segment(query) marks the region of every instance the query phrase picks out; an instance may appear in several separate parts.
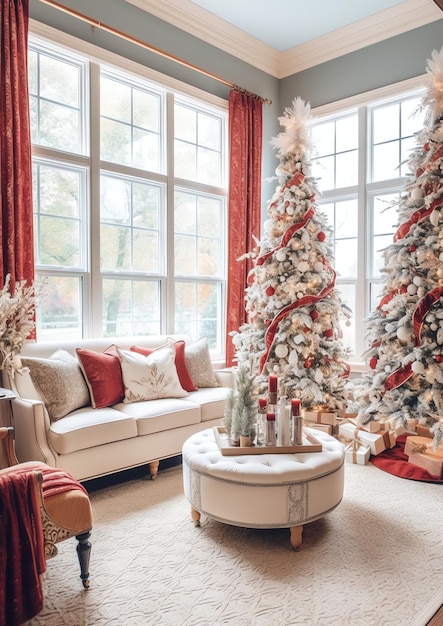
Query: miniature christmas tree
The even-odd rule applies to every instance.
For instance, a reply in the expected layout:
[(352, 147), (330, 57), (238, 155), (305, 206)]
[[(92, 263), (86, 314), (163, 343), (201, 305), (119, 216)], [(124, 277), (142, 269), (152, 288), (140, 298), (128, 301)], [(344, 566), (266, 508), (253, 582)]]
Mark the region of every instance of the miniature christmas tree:
[(309, 129), (310, 105), (295, 97), (291, 108), (287, 108), (279, 121), (285, 130), (270, 142), (278, 151), (280, 163), (276, 170), (278, 184), (268, 208), (269, 219), (264, 223), (262, 240), (257, 242), (257, 249), (246, 255), (254, 260), (245, 293), (246, 310), (249, 320), (233, 336), (238, 364), (247, 363), (255, 374), (256, 393), (266, 393), (269, 374), (278, 374), (280, 387), (285, 387), (288, 396), (300, 398), (305, 407), (326, 406), (336, 409), (344, 407), (344, 393), (349, 367), (345, 361), (348, 353), (341, 341), (340, 320), (349, 318), (349, 310), (341, 301), (335, 286), (336, 275), (333, 266), (331, 245), (326, 218), (315, 207), (317, 190), (314, 178), (310, 175), (310, 160), (312, 149)]
[(247, 364), (243, 363), (236, 368), (235, 373), (235, 388), (231, 390), (226, 403), (223, 424), (227, 433), (229, 434), (231, 441), (238, 442), (241, 436), (254, 438), (256, 433), (257, 407), (257, 401), (254, 395), (254, 379), (249, 367)]
[(432, 427), (436, 443), (442, 440), (443, 424), (439, 421), (443, 415), (443, 167), (443, 47), (439, 54), (435, 50), (427, 67), (427, 91), (422, 101), (425, 112), (425, 126), (417, 135), (416, 146), (409, 159), (405, 192), (398, 205), (399, 224), (392, 243), (383, 253), (385, 280), (379, 303), (367, 320), (367, 351), (364, 355), (371, 370), (351, 386), (353, 400), (349, 409), (358, 412), (358, 421), (363, 424), (376, 420), (399, 422), (407, 427), (410, 418), (418, 419), (419, 423)]

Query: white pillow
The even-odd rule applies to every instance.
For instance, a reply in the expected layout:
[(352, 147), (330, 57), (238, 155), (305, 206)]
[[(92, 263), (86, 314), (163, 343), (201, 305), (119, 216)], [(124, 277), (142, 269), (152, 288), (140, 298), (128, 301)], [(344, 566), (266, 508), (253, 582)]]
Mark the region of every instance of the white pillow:
[(127, 403), (164, 398), (175, 398), (184, 397), (189, 395), (180, 384), (174, 360), (174, 350), (168, 347), (153, 352), (148, 357), (136, 352), (118, 349), (121, 365), (125, 396), (123, 402)]

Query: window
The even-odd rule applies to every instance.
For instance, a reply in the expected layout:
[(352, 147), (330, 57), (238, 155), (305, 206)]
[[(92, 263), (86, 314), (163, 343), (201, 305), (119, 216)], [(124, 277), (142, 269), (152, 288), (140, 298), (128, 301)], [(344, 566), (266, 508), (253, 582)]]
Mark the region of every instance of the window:
[(38, 309), (37, 329), (39, 341), (60, 337), (114, 336), (165, 333), (186, 333), (195, 338), (207, 336), (213, 353), (221, 354), (224, 350), (226, 261), (225, 254), (227, 199), (226, 166), (226, 106), (221, 107), (152, 82), (139, 73), (91, 60), (55, 44), (31, 37), (29, 47), (29, 79), (33, 156), (34, 238), (36, 274), (44, 283)]
[(415, 144), (415, 135), (423, 126), (423, 115), (419, 110), (422, 92), (416, 91), (370, 103), (331, 115), (315, 118), (312, 127), (312, 137), (314, 152), (312, 171), (321, 193), (317, 199), (318, 209), (324, 213), (330, 226), (337, 278), (336, 283), (343, 300), (353, 311), (350, 327), (343, 326), (344, 342), (351, 348), (353, 361), (359, 362), (365, 349), (364, 338), (365, 334), (364, 321), (368, 314), (378, 303), (383, 283), (383, 249), (392, 242), (398, 219), (397, 206), (406, 182), (409, 155)]

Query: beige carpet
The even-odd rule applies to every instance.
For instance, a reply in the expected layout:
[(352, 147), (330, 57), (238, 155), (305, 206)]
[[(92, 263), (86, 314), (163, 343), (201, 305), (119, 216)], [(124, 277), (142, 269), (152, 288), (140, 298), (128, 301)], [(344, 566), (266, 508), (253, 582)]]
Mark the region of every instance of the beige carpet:
[(203, 517), (201, 528), (193, 528), (188, 504), (183, 495), (180, 465), (161, 471), (155, 482), (141, 478), (91, 492), (95, 518), (91, 564), (91, 588), (84, 592), (78, 574), (74, 539), (60, 544), (60, 554), (48, 562), (45, 577), (45, 607), (42, 613), (28, 624), (43, 626), (293, 626), (424, 626), (443, 601), (443, 490), (441, 485), (419, 483), (395, 477), (374, 467), (346, 464), (345, 497), (337, 509), (324, 518), (305, 527), (303, 544), (298, 552), (291, 550), (288, 530), (254, 530), (232, 527)]

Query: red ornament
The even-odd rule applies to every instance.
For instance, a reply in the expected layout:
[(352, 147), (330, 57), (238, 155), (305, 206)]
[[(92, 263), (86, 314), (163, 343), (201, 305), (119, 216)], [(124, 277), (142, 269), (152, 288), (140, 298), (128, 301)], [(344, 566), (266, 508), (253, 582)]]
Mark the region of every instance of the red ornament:
[(266, 295), (269, 297), (273, 296), (275, 292), (275, 290), (272, 286), (268, 286), (266, 289)]
[(268, 319), (265, 320), (265, 325), (268, 326), (271, 324), (271, 321)]
[(311, 368), (312, 364), (312, 360), (310, 359), (306, 359), (304, 363), (304, 367), (307, 369)]
[(439, 363), (443, 363), (443, 355), (436, 355), (435, 360)]
[(417, 248), (413, 245), (411, 245), (410, 247), (409, 245), (409, 250), (410, 252), (414, 252), (416, 249)]
[(372, 357), (369, 361), (369, 366), (371, 369), (375, 369), (377, 365), (377, 361), (378, 362), (376, 357)]
[(320, 231), (317, 236), (317, 239), (321, 242), (325, 241), (326, 237), (326, 234), (322, 231)]
[(314, 309), (310, 312), (310, 316), (313, 321), (317, 320), (319, 316), (318, 310)]
[(323, 333), (325, 337), (330, 338), (333, 336), (333, 329), (331, 328), (327, 328), (329, 329), (325, 329)]

